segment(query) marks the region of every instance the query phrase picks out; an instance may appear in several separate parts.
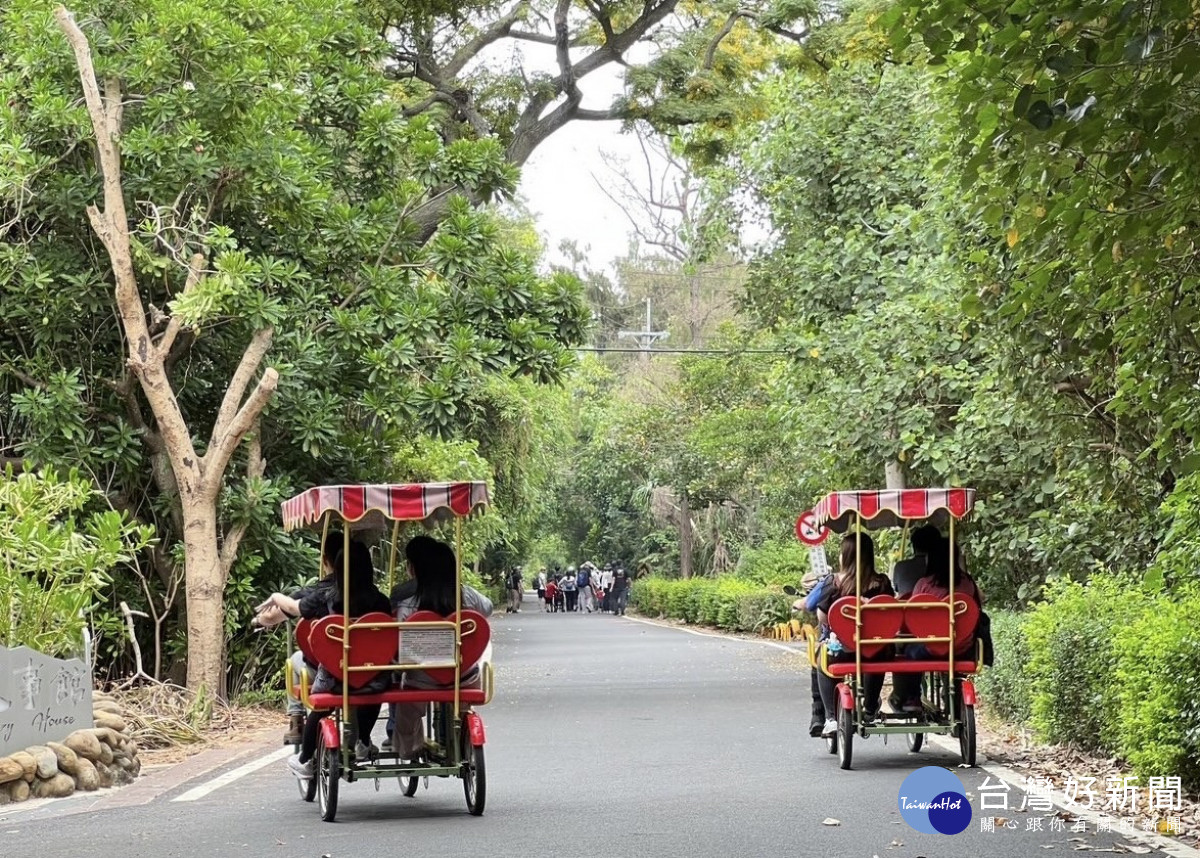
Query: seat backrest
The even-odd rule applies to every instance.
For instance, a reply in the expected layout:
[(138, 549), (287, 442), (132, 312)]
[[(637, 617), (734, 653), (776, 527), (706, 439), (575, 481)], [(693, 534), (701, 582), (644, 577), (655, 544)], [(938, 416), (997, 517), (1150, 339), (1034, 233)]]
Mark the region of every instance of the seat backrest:
[(313, 652), (310, 644), (309, 639), (314, 621), (306, 618), (300, 618), (296, 624), (294, 636), (296, 645), (306, 660), (311, 663), (319, 663), (317, 658)]
[[(829, 612), (829, 627), (848, 652), (859, 648), (864, 659), (872, 657), (889, 645), (885, 643), (879, 644), (866, 643), (859, 647), (856, 619), (861, 607), (858, 598), (854, 596), (844, 596), (834, 601)], [(899, 633), (903, 618), (901, 608), (883, 610), (873, 609), (862, 609), (862, 636), (863, 640), (878, 639), (895, 639)], [(900, 605), (893, 596), (881, 594), (866, 600), (867, 605)]]
[[(383, 667), (394, 663), (399, 644), (394, 628), (350, 628), (349, 667), (380, 665), (382, 670), (370, 671), (351, 671), (347, 681), (342, 668), (343, 642), (345, 631), (343, 615), (329, 615), (313, 622), (308, 638), (308, 644), (317, 662), (339, 681), (345, 683), (353, 690), (363, 687), (382, 672)], [(352, 624), (377, 622), (382, 623), (395, 623), (395, 618), (388, 613), (374, 612), (350, 620)]]
[[(904, 613), (904, 628), (916, 638), (949, 637), (949, 612), (941, 607), (916, 608), (911, 606), (919, 604), (948, 605), (948, 597), (940, 598), (931, 594), (918, 594), (910, 598)], [(972, 597), (955, 594), (955, 652), (961, 652), (972, 643), (979, 617), (979, 605)], [(931, 655), (938, 657), (948, 656), (949, 648), (946, 642), (926, 642), (924, 645)]]
[[(461, 616), (460, 675), (464, 675), (477, 664), (490, 642), (490, 624), (482, 614), (473, 610), (463, 610)], [(431, 668), (424, 671), (435, 682), (445, 685), (453, 685), (456, 671), (452, 668)], [(454, 616), (444, 617), (430, 611), (418, 611), (407, 618), (405, 622), (439, 622), (452, 620)], [(449, 636), (449, 657), (435, 657), (427, 660), (453, 661), (453, 630), (430, 629), (431, 634), (427, 639)], [(417, 629), (407, 633), (402, 628), (400, 634), (400, 656), (402, 662), (407, 662), (411, 657), (404, 641), (406, 635), (421, 635), (424, 631)], [(433, 643), (433, 650), (445, 649), (445, 644)]]

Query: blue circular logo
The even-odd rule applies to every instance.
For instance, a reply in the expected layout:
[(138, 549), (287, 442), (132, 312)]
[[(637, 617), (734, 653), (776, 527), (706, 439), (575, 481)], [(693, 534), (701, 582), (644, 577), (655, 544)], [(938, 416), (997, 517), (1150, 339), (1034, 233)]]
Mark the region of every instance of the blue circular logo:
[(949, 835), (960, 833), (968, 827), (972, 818), (972, 809), (960, 780), (949, 770), (935, 766), (926, 766), (913, 772), (904, 779), (899, 792), (899, 809), (904, 820), (911, 828), (924, 833), (939, 833)]

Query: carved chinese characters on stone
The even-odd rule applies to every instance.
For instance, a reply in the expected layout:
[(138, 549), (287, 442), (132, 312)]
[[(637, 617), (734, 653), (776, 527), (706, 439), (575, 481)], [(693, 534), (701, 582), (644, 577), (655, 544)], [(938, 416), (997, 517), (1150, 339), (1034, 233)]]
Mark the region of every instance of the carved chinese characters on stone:
[(75, 730), (92, 727), (92, 678), (86, 665), (78, 659), (63, 660), (52, 658), (25, 647), (10, 649), (0, 646), (0, 755), (51, 741), (59, 741)]

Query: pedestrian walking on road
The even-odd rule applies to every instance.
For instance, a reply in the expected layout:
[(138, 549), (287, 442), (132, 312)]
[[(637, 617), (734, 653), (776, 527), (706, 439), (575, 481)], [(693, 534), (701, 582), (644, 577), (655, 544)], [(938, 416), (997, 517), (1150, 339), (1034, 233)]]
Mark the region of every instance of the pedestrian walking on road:
[(579, 603), (579, 609), (591, 613), (594, 606), (594, 600), (591, 582), (592, 567), (590, 563), (586, 562), (580, 566), (576, 579)]
[(623, 567), (618, 567), (614, 574), (612, 586), (613, 610), (616, 615), (624, 615), (628, 599), (629, 589), (629, 580)]
[(522, 571), (520, 566), (515, 566), (509, 575), (507, 581), (507, 586), (509, 598), (506, 612), (514, 613), (520, 611), (520, 606), (522, 599), (523, 592)]

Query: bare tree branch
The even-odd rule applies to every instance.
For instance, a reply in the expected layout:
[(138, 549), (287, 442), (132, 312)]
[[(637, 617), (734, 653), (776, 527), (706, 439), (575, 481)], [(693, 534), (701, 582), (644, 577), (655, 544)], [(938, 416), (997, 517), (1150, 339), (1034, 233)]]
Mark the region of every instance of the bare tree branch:
[(509, 35), (514, 24), (525, 16), (528, 10), (528, 2), (521, 0), (507, 12), (458, 50), (455, 54), (441, 69), (441, 78), (452, 79), (462, 72), (466, 65), (488, 46)]
[[(157, 346), (160, 355), (165, 360), (170, 353), (176, 338), (182, 326), (182, 320), (177, 316), (173, 315), (168, 323), (167, 327)], [(190, 259), (184, 286), (181, 295), (185, 295), (196, 286), (204, 272), (205, 256), (200, 253), (195, 253)]]
[[(266, 462), (262, 454), (260, 420), (256, 417), (252, 427), (246, 438), (248, 457), (246, 465), (246, 479), (251, 480), (261, 478), (265, 473)], [(240, 544), (248, 529), (249, 521), (242, 521), (226, 533), (221, 545), (219, 555), (223, 578), (227, 581), (232, 566), (236, 559)]]
[(705, 70), (711, 70), (714, 64), (716, 52), (720, 44), (732, 31), (738, 20), (747, 14), (739, 10), (730, 14), (707, 48), (701, 66)]
[[(267, 327), (256, 332), (247, 347), (229, 383), (212, 430), (209, 448), (205, 456), (205, 470), (211, 473), (221, 474), (233, 451), (253, 421), (258, 416), (257, 412), (247, 418), (245, 411), (271, 375), (270, 387), (273, 391), (277, 374), (269, 368), (261, 379), (250, 399), (242, 403), (245, 392), (251, 380), (257, 373), (270, 347), (273, 337), (273, 328)], [(223, 466), (213, 471), (213, 462)], [(240, 424), (245, 424), (239, 433), (236, 428)]]

